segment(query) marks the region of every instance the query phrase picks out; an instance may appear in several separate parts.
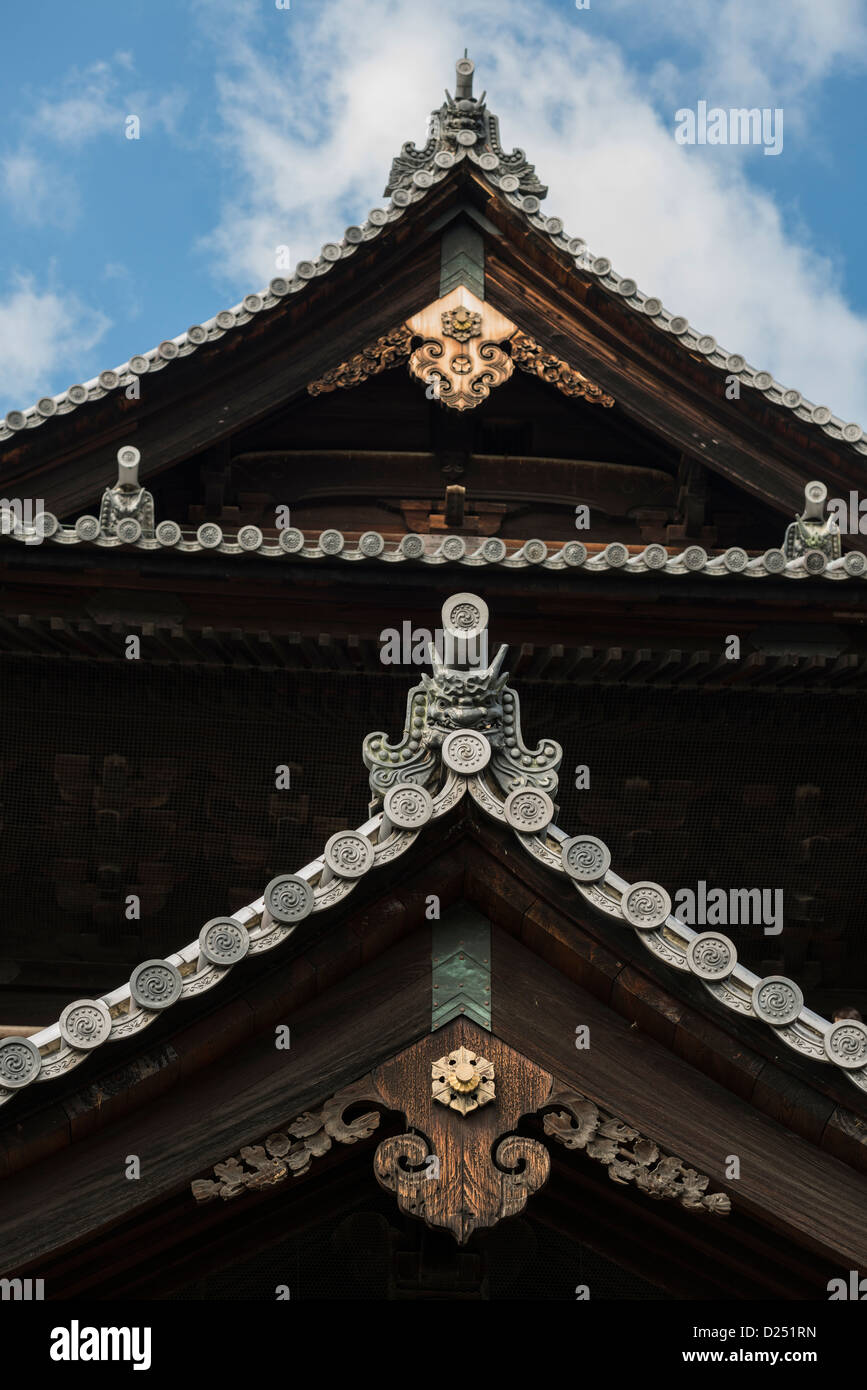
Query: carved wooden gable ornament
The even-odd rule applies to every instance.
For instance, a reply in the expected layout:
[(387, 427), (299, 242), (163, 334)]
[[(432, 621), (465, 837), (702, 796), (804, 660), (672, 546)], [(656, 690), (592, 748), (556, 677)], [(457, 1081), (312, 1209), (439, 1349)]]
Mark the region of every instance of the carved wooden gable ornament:
[[(318, 1112), (299, 1115), (285, 1128), (214, 1167), (214, 1179), (194, 1180), (191, 1191), (198, 1202), (234, 1198), (304, 1174), (335, 1143), (351, 1144), (369, 1137), (380, 1124), (376, 1108), (347, 1121), (343, 1115), (361, 1105), (403, 1113), (407, 1131), (381, 1140), (372, 1159), (377, 1183), (393, 1194), (401, 1210), (435, 1228), (447, 1230), (463, 1245), (476, 1229), (490, 1228), (505, 1217), (517, 1215), (548, 1179), (551, 1167), (549, 1149), (539, 1140), (517, 1132), (523, 1118), (540, 1114), (546, 1139), (605, 1165), (613, 1182), (633, 1185), (651, 1199), (676, 1201), (689, 1210), (719, 1215), (728, 1214), (731, 1200), (723, 1192), (708, 1193), (709, 1179), (654, 1143), (469, 1020), (454, 1021), (410, 1047), (328, 1101)], [(454, 1105), (443, 1088), (452, 1096), (477, 1099), (475, 1105)]]
[(308, 385), (308, 392), (315, 397), (340, 388), (350, 388), (406, 360), (410, 374), (426, 388), (429, 398), (457, 411), (469, 410), (488, 398), (490, 392), (510, 379), (516, 367), (557, 388), (567, 396), (610, 407), (616, 402), (577, 369), (549, 352), (490, 304), (479, 299), (469, 288), (462, 284)]

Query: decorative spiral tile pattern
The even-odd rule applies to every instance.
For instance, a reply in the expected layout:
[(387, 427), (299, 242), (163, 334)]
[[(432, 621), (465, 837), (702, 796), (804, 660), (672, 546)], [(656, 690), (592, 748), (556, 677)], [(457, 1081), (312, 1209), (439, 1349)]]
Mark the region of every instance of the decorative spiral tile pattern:
[(759, 1018), (777, 1027), (789, 1024), (797, 1018), (804, 1003), (803, 993), (796, 983), (786, 977), (778, 976), (770, 976), (758, 981), (752, 992), (752, 1000), (753, 1010)]
[(454, 730), (447, 735), (442, 744), (442, 759), (447, 767), (464, 775), (474, 774), (486, 767), (491, 757), (491, 749), (487, 739), (482, 735), (472, 731)]
[(651, 570), (659, 570), (664, 568), (668, 560), (668, 553), (666, 549), (662, 544), (656, 543), (652, 543), (645, 548), (640, 557), (644, 564)]
[(118, 521), (116, 527), (116, 534), (119, 539), (127, 544), (135, 544), (141, 537), (142, 533), (142, 529), (138, 520), (132, 517), (125, 517)]
[(466, 542), (462, 537), (454, 536), (449, 536), (443, 540), (439, 548), (439, 553), (449, 560), (457, 561), (463, 558), (466, 552)]
[(243, 551), (256, 551), (262, 546), (264, 539), (262, 531), (258, 526), (252, 525), (248, 525), (241, 528), (238, 533), (237, 538), (238, 543)]
[(720, 981), (731, 975), (737, 963), (737, 953), (733, 942), (721, 934), (714, 932), (706, 932), (698, 935), (691, 941), (687, 949), (687, 959), (691, 970), (702, 979), (713, 981)]
[(568, 566), (577, 567), (583, 565), (587, 557), (587, 551), (586, 547), (583, 543), (576, 541), (572, 541), (565, 544), (560, 553), (562, 559)]
[(554, 808), (551, 798), (544, 791), (522, 788), (509, 793), (504, 802), (504, 813), (507, 823), (517, 830), (524, 833), (535, 834), (545, 830), (554, 818)]
[(366, 556), (372, 558), (381, 554), (385, 547), (385, 542), (383, 536), (379, 533), (375, 531), (368, 531), (361, 536), (358, 543), (358, 549)]
[(723, 558), (725, 567), (729, 572), (736, 573), (740, 572), (745, 569), (749, 561), (749, 557), (744, 549), (737, 547), (730, 547), (725, 553)]
[(539, 539), (530, 539), (522, 548), (522, 555), (530, 564), (540, 564), (546, 559), (548, 551), (545, 542)]
[(182, 536), (182, 532), (180, 526), (175, 522), (170, 520), (166, 520), (159, 523), (155, 529), (155, 536), (160, 545), (168, 547), (172, 547), (178, 544)]
[(433, 802), (429, 792), (423, 787), (407, 783), (395, 785), (386, 792), (383, 803), (385, 814), (393, 825), (401, 829), (416, 829), (425, 824), (433, 817)]
[(867, 1025), (859, 1021), (846, 1019), (831, 1025), (824, 1037), (824, 1048), (830, 1060), (847, 1070), (859, 1068), (867, 1065)]
[(293, 554), (302, 551), (304, 544), (304, 533), (297, 528), (291, 527), (282, 528), (279, 534), (279, 542), (281, 549), (287, 553)]
[(75, 1001), (64, 1008), (59, 1019), (59, 1028), (62, 1039), (70, 1046), (79, 1049), (90, 1049), (102, 1043), (110, 1034), (112, 1021), (109, 1009), (102, 1000), (90, 1000), (85, 999)]
[(606, 546), (603, 554), (603, 558), (610, 567), (619, 568), (625, 566), (629, 558), (629, 553), (627, 547), (621, 543), (617, 542), (612, 542)]
[(497, 563), (504, 559), (507, 552), (507, 548), (504, 542), (498, 537), (489, 537), (483, 544), (481, 548), (481, 552), (484, 558), (490, 563)]
[(611, 854), (604, 842), (596, 837), (588, 835), (581, 835), (570, 838), (561, 845), (562, 865), (567, 874), (578, 882), (593, 882), (602, 878), (610, 866)]
[(229, 917), (218, 917), (212, 919), (203, 926), (199, 934), (199, 947), (202, 955), (212, 964), (224, 966), (233, 964), (243, 959), (249, 950), (249, 933), (246, 927)]
[(60, 526), (60, 522), (54, 514), (47, 512), (39, 512), (34, 519), (34, 528), (37, 534), (46, 539), (50, 538), (56, 534)]
[(487, 627), (489, 611), (485, 601), (473, 593), (460, 593), (450, 597), (442, 606), (442, 620), (444, 630), (456, 638), (469, 638), (477, 636)]
[(41, 1070), (42, 1058), (39, 1049), (27, 1038), (8, 1038), (0, 1042), (0, 1085), (15, 1089), (25, 1086), (34, 1080)]
[(640, 881), (626, 889), (621, 900), (621, 907), (624, 917), (632, 926), (642, 930), (651, 930), (660, 927), (671, 913), (671, 900), (665, 889), (652, 881)]
[(182, 989), (182, 978), (176, 967), (163, 960), (153, 959), (141, 963), (133, 972), (130, 978), (129, 986), (132, 997), (142, 1008), (150, 1010), (162, 1010), (173, 1004), (180, 997)]
[(344, 538), (341, 532), (335, 529), (329, 529), (322, 532), (319, 539), (319, 547), (324, 553), (333, 555), (340, 554), (344, 548)]
[(414, 534), (410, 534), (403, 537), (400, 543), (400, 549), (404, 556), (409, 559), (419, 559), (424, 555), (425, 549), (424, 540), (420, 535)]
[(86, 515), (79, 518), (75, 524), (75, 531), (80, 540), (85, 541), (94, 541), (100, 533), (100, 523), (96, 517)]
[(287, 924), (299, 921), (308, 916), (314, 909), (315, 899), (313, 889), (307, 881), (298, 875), (284, 874), (275, 877), (269, 882), (264, 892), (264, 902), (266, 910), (274, 920)]
[(696, 545), (688, 547), (680, 557), (681, 562), (687, 570), (694, 571), (698, 571), (703, 569), (707, 563), (708, 556), (702, 547)]
[(363, 876), (374, 864), (374, 850), (370, 842), (365, 836), (353, 831), (343, 831), (332, 835), (325, 846), (324, 859), (327, 866), (339, 877), (353, 879)]
[(223, 535), (221, 528), (214, 523), (204, 523), (197, 528), (197, 539), (202, 547), (208, 549), (217, 548), (222, 543)]

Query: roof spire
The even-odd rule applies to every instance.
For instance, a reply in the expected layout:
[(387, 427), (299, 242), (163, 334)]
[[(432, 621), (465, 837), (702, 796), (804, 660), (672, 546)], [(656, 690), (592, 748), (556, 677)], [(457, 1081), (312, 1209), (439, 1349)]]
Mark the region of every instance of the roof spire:
[(456, 100), (473, 100), (473, 82), (474, 64), (467, 58), (467, 52), (465, 48), (464, 57), (456, 62)]
[(497, 187), (526, 212), (535, 213), (548, 190), (539, 180), (521, 148), (506, 155), (500, 143), (498, 118), (485, 108), (486, 91), (477, 99), (473, 94), (474, 63), (468, 58), (466, 48), (463, 57), (457, 60), (455, 97), (446, 88), (444, 104), (430, 116), (427, 143), (419, 150), (412, 141), (406, 142), (393, 162), (385, 194), (390, 197), (398, 190), (406, 190), (401, 195), (403, 206), (413, 188), (426, 188), (461, 160), (468, 159)]

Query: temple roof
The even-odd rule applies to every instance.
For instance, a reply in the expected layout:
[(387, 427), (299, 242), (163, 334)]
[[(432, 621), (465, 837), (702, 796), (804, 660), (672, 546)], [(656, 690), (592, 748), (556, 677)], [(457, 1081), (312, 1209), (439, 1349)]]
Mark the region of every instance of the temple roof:
[(466, 166), (502, 201), (518, 212), (532, 232), (560, 252), (578, 278), (595, 285), (651, 324), (661, 336), (762, 396), (765, 400), (808, 426), (809, 430), (862, 455), (867, 454), (863, 428), (836, 416), (827, 405), (816, 405), (776, 380), (770, 372), (755, 368), (741, 355), (720, 347), (715, 338), (692, 327), (685, 317), (666, 310), (660, 299), (640, 290), (633, 279), (616, 274), (608, 257), (592, 254), (582, 238), (569, 236), (560, 217), (542, 215), (541, 200), (547, 194), (521, 149), (505, 154), (500, 143), (498, 121), (481, 98), (472, 96), (473, 64), (466, 58), (458, 60), (456, 93), (432, 113), (430, 137), (420, 151), (409, 141), (393, 162), (386, 193), (391, 199), (388, 208), (375, 207), (362, 224), (347, 228), (340, 241), (325, 242), (316, 259), (299, 261), (292, 275), (274, 278), (259, 292), (246, 295), (240, 303), (93, 378), (52, 397), (44, 397), (26, 409), (9, 411), (0, 426), (0, 442), (128, 387), (136, 378), (157, 372), (255, 321), (355, 254), (361, 244), (375, 240), (429, 195), (430, 191)]
[(432, 674), (408, 692), (403, 736), (393, 743), (384, 732), (369, 733), (362, 748), (372, 796), (369, 818), (357, 829), (336, 831), (317, 858), (295, 873), (277, 875), (260, 898), (229, 916), (210, 919), (191, 942), (165, 958), (142, 961), (124, 984), (98, 998), (71, 1001), (57, 1022), (28, 1037), (12, 1037), (0, 1042), (0, 1105), (13, 1099), (19, 1089), (61, 1076), (87, 1060), (93, 1049), (140, 1033), (172, 1005), (215, 988), (248, 957), (270, 952), (299, 930), (312, 914), (328, 911), (349, 896), (367, 874), (406, 854), (428, 825), (450, 814), (467, 795), (485, 815), (513, 833), (522, 849), (554, 874), (564, 875), (585, 902), (618, 926), (630, 928), (664, 967), (697, 979), (718, 1006), (770, 1028), (775, 1039), (807, 1059), (836, 1069), (863, 1092), (867, 1092), (867, 1025), (849, 1017), (833, 1023), (807, 1007), (798, 983), (779, 974), (762, 978), (739, 963), (735, 944), (718, 929), (697, 932), (672, 912), (672, 898), (663, 886), (648, 879), (630, 883), (612, 868), (610, 851), (602, 840), (588, 833), (570, 836), (555, 824), (558, 774), (564, 750), (550, 737), (529, 748), (522, 736), (519, 698), (502, 669), (507, 646), (486, 666), (487, 604), (474, 593), (459, 593), (446, 600), (442, 614), (446, 659), (431, 645)]

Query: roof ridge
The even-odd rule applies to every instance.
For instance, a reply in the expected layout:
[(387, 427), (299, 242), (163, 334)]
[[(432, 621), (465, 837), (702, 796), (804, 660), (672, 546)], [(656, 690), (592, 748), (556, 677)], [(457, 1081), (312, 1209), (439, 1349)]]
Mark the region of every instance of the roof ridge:
[(353, 254), (361, 243), (374, 239), (466, 160), (470, 162), (503, 200), (524, 215), (528, 223), (574, 260), (573, 266), (636, 313), (647, 316), (658, 331), (671, 335), (685, 351), (704, 356), (711, 365), (761, 394), (771, 403), (785, 408), (803, 422), (820, 428), (826, 436), (867, 456), (866, 432), (855, 422), (846, 422), (824, 405), (814, 405), (797, 390), (783, 386), (769, 371), (755, 369), (741, 354), (722, 349), (713, 336), (694, 330), (684, 316), (672, 314), (658, 297), (646, 295), (631, 278), (617, 275), (607, 257), (591, 255), (583, 238), (567, 236), (561, 218), (541, 215), (540, 204), (547, 193), (521, 148), (506, 156), (500, 143), (498, 118), (488, 111), (483, 98), (472, 97), (473, 62), (466, 58), (458, 60), (456, 93), (431, 114), (431, 133), (422, 151), (407, 141), (393, 163), (385, 195), (392, 197), (389, 209), (373, 208), (364, 224), (347, 227), (342, 242), (324, 242), (316, 261), (301, 260), (292, 275), (274, 277), (262, 291), (246, 295), (239, 304), (125, 362), (55, 396), (45, 396), (24, 410), (11, 409), (0, 423), (0, 441), (132, 384), (138, 377), (164, 368), (174, 359), (187, 356), (275, 306)]
[(519, 697), (501, 670), (507, 646), (486, 666), (488, 607), (476, 594), (463, 592), (447, 598), (441, 613), (447, 658), (429, 648), (434, 672), (408, 691), (403, 736), (393, 744), (382, 731), (364, 738), (363, 755), (372, 794), (370, 818), (356, 830), (338, 831), (330, 837), (321, 855), (297, 873), (277, 875), (259, 899), (229, 916), (210, 919), (192, 942), (167, 958), (146, 960), (134, 969), (128, 983), (96, 999), (77, 999), (65, 1007), (58, 1022), (29, 1036), (0, 1040), (0, 1106), (33, 1082), (53, 1079), (83, 1062), (94, 1048), (140, 1031), (180, 999), (208, 991), (248, 955), (270, 951), (293, 933), (304, 919), (343, 900), (371, 869), (404, 855), (427, 824), (450, 812), (467, 793), (486, 815), (511, 829), (524, 850), (553, 871), (566, 875), (578, 893), (596, 910), (633, 928), (649, 951), (668, 967), (696, 977), (717, 1002), (741, 1016), (761, 1020), (779, 1040), (805, 1057), (837, 1066), (859, 1090), (867, 1092), (867, 1024), (848, 1017), (833, 1023), (806, 1007), (800, 986), (786, 976), (759, 977), (738, 962), (735, 944), (719, 930), (698, 932), (674, 915), (667, 889), (652, 881), (628, 882), (611, 869), (611, 852), (602, 840), (585, 832), (570, 837), (556, 826), (554, 800), (564, 750), (551, 738), (529, 748), (522, 736)]

